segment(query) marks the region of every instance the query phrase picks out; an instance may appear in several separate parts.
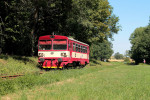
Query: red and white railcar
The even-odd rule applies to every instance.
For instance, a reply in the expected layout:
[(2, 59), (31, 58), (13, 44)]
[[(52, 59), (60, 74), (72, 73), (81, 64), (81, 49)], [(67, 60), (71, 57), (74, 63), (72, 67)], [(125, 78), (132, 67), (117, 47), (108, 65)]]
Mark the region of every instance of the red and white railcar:
[(44, 68), (63, 68), (71, 66), (75, 67), (78, 66), (84, 66), (89, 63), (89, 45), (85, 43), (79, 41), (72, 38), (66, 37), (67, 36), (53, 35), (45, 35), (47, 36), (43, 36), (39, 37), (38, 46), (38, 61), (40, 65)]

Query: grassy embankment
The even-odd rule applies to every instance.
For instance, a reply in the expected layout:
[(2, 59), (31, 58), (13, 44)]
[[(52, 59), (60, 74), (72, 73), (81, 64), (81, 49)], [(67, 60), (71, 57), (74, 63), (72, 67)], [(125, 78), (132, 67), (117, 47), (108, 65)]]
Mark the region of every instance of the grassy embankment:
[[(0, 95), (6, 95), (6, 94), (15, 92), (21, 90), (26, 89), (30, 89), (36, 86), (44, 85), (60, 81), (73, 77), (75, 77), (79, 76), (83, 74), (90, 73), (92, 70), (88, 69), (85, 69), (88, 71), (80, 70), (81, 69), (76, 69), (71, 71), (71, 69), (69, 70), (63, 70), (65, 71), (58, 70), (54, 71), (54, 70), (48, 72), (42, 75), (39, 74), (40, 70), (41, 71), (37, 66), (37, 58), (31, 57), (27, 57), (9, 56), (1, 55), (0, 58), (0, 74), (1, 76), (6, 75), (11, 75), (22, 74), (22, 73), (26, 75), (18, 78), (12, 79), (14, 80), (6, 79), (7, 80), (0, 79)], [(95, 65), (93, 62), (91, 65)], [(92, 71), (96, 70), (97, 69), (92, 69), (94, 70)], [(99, 64), (96, 60), (97, 64)]]
[[(78, 100), (131, 100), (149, 100), (150, 98), (150, 91), (149, 93), (150, 87), (149, 88), (150, 78), (150, 66), (148, 65), (126, 65), (122, 63), (118, 62), (114, 62), (112, 63), (100, 63), (104, 66), (101, 66), (98, 64), (94, 66), (86, 66), (85, 68), (81, 69), (76, 69), (51, 71), (47, 73), (40, 75), (28, 75), (12, 80), (5, 80), (0, 82), (2, 83), (6, 83), (4, 82), (9, 81), (14, 85), (11, 85), (10, 89), (14, 89), (14, 91), (9, 91), (7, 95), (1, 95), (2, 100), (10, 99), (14, 100), (18, 99), (19, 100), (66, 100), (73, 100), (71, 99)], [(7, 84), (3, 86), (6, 87), (6, 85), (10, 85), (11, 84)], [(4, 91), (3, 94), (7, 94)], [(22, 91), (19, 89), (23, 89)]]
[(33, 72), (37, 72), (41, 70), (37, 68), (37, 57), (28, 57), (14, 56), (0, 55), (0, 75), (9, 75), (24, 74), (25, 74)]

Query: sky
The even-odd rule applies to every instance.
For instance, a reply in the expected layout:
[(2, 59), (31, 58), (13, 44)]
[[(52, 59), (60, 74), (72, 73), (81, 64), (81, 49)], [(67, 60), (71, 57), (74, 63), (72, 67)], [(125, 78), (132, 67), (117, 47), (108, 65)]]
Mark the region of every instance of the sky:
[(120, 20), (119, 19), (119, 24), (121, 27), (122, 31), (119, 31), (117, 35), (116, 33), (114, 36), (114, 41), (112, 41), (113, 45), (113, 47), (114, 53), (118, 52), (122, 54), (125, 54), (125, 51), (131, 49), (131, 45), (129, 40), (130, 36), (134, 31), (135, 29), (139, 27), (143, 27), (147, 26), (149, 22), (150, 10), (150, 0), (108, 0), (110, 4), (113, 8), (113, 13), (117, 16), (118, 16)]

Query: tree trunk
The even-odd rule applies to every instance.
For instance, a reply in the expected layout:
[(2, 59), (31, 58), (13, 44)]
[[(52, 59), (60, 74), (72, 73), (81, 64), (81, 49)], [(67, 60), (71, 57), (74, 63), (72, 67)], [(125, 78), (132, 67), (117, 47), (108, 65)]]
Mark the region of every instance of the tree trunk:
[(34, 23), (32, 28), (31, 35), (31, 56), (35, 55), (34, 54), (34, 50), (35, 40), (35, 34), (36, 28), (38, 21), (38, 13), (39, 9), (37, 5), (35, 8), (34, 18), (34, 22), (32, 23)]

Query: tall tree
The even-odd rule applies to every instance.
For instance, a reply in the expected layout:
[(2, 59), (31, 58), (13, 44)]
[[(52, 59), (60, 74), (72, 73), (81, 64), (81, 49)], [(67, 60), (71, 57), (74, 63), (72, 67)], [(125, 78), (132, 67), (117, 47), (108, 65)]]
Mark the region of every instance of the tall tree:
[(130, 39), (131, 45), (132, 43), (131, 52), (131, 58), (135, 60), (136, 64), (141, 63), (139, 62), (143, 62), (144, 58), (148, 64), (149, 62), (150, 64), (149, 60), (150, 62), (150, 51), (149, 53), (150, 49), (150, 43), (149, 45), (150, 41), (150, 37), (149, 39), (150, 35), (150, 26), (146, 26), (148, 27), (142, 27), (135, 29), (135, 31), (131, 34)]
[(114, 16), (112, 12), (112, 8), (107, 0), (92, 0), (94, 1), (88, 0), (10, 0), (2, 0), (4, 1), (0, 1), (0, 14), (2, 21), (3, 19), (3, 24), (1, 24), (3, 29), (3, 34), (5, 35), (3, 44), (4, 42), (3, 50), (5, 53), (23, 55), (33, 55), (33, 52), (37, 50), (37, 41), (39, 36), (44, 35), (50, 34), (54, 32), (59, 35), (72, 36), (76, 39), (89, 44), (91, 45), (98, 42), (103, 44), (103, 41), (108, 41), (108, 38), (112, 38), (114, 33), (117, 33), (119, 29), (118, 21), (119, 21), (118, 17)]
[(101, 43), (92, 44), (90, 48), (90, 58), (92, 58), (97, 59), (102, 61), (107, 60), (110, 58), (113, 53), (112, 46), (112, 44), (110, 42), (106, 41), (105, 41)]
[(29, 38), (28, 34), (30, 30), (30, 23), (29, 21), (30, 17), (30, 13), (27, 11), (31, 11), (30, 1), (23, 1), (13, 0), (11, 1), (5, 0), (0, 2), (2, 5), (3, 9), (0, 10), (1, 14), (4, 25), (3, 24), (4, 30), (4, 38), (5, 42), (3, 50), (5, 53), (12, 54), (28, 55), (28, 52), (30, 52), (30, 47)]

